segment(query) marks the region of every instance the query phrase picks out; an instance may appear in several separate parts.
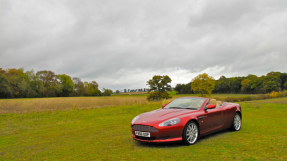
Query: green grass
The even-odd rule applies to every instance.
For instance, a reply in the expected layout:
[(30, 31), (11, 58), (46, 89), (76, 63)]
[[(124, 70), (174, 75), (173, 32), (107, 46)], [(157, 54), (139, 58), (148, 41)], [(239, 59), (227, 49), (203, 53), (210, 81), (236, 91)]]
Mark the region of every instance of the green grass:
[(61, 110), (37, 112), (19, 113), (6, 113), (0, 115), (0, 160), (287, 160), (287, 132), (286, 123), (287, 105), (281, 102), (287, 99), (281, 97), (279, 101), (270, 103), (261, 101), (246, 103), (241, 103), (243, 114), (243, 120), (242, 129), (238, 132), (223, 131), (200, 139), (195, 145), (190, 146), (186, 146), (180, 143), (166, 144), (147, 144), (138, 142), (132, 139), (130, 128), (130, 121), (138, 114), (156, 109), (160, 107), (160, 103), (151, 103), (143, 105), (123, 105), (110, 107), (87, 109), (77, 109), (79, 108)]

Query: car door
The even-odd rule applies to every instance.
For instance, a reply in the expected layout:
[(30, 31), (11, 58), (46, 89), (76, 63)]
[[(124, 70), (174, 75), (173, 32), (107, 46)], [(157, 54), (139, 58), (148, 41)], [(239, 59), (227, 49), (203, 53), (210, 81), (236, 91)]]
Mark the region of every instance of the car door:
[(224, 111), (222, 107), (216, 107), (218, 108), (204, 110), (204, 112), (202, 116), (202, 124), (201, 122), (203, 129), (202, 127), (203, 132), (206, 132), (218, 129), (219, 128), (222, 126), (225, 120), (225, 116), (226, 114), (225, 109)]

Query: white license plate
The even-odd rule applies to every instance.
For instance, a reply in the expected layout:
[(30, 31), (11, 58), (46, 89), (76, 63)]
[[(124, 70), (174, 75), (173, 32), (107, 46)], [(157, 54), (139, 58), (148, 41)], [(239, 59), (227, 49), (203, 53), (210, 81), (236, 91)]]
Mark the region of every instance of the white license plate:
[(150, 137), (150, 132), (147, 132), (135, 131), (135, 135), (145, 137)]

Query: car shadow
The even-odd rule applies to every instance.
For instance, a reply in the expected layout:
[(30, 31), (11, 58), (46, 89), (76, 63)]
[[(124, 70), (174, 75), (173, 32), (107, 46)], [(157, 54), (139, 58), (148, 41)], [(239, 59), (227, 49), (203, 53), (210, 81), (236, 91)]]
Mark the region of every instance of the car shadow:
[[(138, 146), (147, 147), (152, 148), (150, 147), (157, 148), (171, 148), (176, 147), (189, 146), (184, 144), (183, 145), (182, 141), (178, 142), (159, 143), (152, 143), (136, 141), (136, 143)], [(215, 132), (217, 133), (210, 134), (206, 136), (200, 137), (200, 139), (196, 142), (197, 143), (192, 146), (194, 146), (201, 143), (202, 142), (204, 142), (204, 140), (217, 137), (218, 136), (223, 135), (227, 133), (231, 133), (234, 131), (224, 130), (223, 131)]]

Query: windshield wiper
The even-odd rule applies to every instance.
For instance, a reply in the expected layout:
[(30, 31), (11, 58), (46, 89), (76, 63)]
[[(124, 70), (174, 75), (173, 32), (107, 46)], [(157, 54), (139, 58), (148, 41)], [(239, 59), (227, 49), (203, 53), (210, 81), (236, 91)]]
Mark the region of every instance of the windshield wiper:
[(185, 108), (185, 109), (198, 110), (197, 108)]
[(169, 109), (183, 109), (180, 107), (169, 107)]

